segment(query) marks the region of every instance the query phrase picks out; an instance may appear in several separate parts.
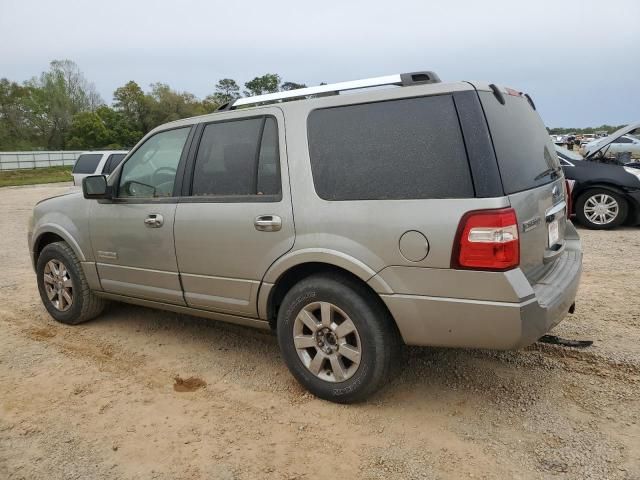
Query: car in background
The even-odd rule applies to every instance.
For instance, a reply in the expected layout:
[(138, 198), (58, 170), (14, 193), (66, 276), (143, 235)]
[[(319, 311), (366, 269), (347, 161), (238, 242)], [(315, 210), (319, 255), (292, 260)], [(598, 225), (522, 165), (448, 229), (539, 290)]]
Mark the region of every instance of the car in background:
[(585, 145), (596, 140), (597, 140), (597, 136), (594, 134), (583, 134), (581, 139), (580, 142), (581, 146)]
[(623, 165), (613, 162), (604, 162), (586, 158), (574, 151), (570, 151), (560, 146), (555, 146), (556, 151), (566, 178), (572, 186), (571, 197), (575, 217), (584, 226), (591, 229), (610, 229), (624, 224), (635, 225), (640, 224), (640, 163), (630, 163)]
[(125, 157), (128, 151), (124, 150), (114, 150), (112, 151), (90, 151), (81, 154), (76, 161), (72, 170), (74, 186), (81, 186), (83, 178), (90, 175), (101, 174), (108, 176), (122, 161)]
[(584, 148), (584, 154), (585, 158), (598, 160), (614, 158), (620, 158), (621, 154), (628, 153), (627, 159), (625, 163), (631, 160), (631, 157), (640, 158), (640, 122), (635, 122), (620, 129), (608, 136), (589, 143)]
[(625, 153), (630, 153), (632, 158), (640, 158), (640, 138), (630, 135), (624, 135), (611, 142), (607, 152), (610, 156), (614, 156), (618, 154)]

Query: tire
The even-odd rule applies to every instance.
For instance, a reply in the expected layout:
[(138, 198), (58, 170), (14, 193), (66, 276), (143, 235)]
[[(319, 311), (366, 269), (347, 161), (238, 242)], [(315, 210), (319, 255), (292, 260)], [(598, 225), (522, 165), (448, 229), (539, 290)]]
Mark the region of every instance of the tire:
[[(602, 188), (592, 188), (580, 195), (576, 203), (575, 212), (577, 218), (581, 224), (590, 229), (610, 229), (618, 227), (626, 220), (628, 209), (628, 203), (621, 195), (614, 191)], [(606, 213), (599, 217), (594, 209), (600, 205), (610, 206), (605, 208)], [(615, 215), (613, 212), (611, 205), (615, 207)], [(592, 210), (585, 212), (585, 208)]]
[[(90, 289), (79, 261), (73, 250), (65, 242), (57, 242), (46, 245), (39, 255), (36, 268), (38, 288), (43, 303), (48, 312), (55, 320), (66, 324), (75, 325), (89, 320), (99, 315), (105, 309), (106, 301), (93, 294)], [(44, 280), (47, 274), (47, 281)]]
[[(339, 403), (351, 403), (364, 400), (384, 385), (400, 356), (401, 340), (394, 322), (381, 300), (356, 281), (338, 274), (328, 273), (309, 276), (293, 286), (285, 296), (278, 312), (277, 325), (278, 342), (286, 365), (299, 383), (317, 397)], [(309, 324), (315, 325), (316, 330), (311, 329)], [(323, 321), (329, 317), (331, 321)]]

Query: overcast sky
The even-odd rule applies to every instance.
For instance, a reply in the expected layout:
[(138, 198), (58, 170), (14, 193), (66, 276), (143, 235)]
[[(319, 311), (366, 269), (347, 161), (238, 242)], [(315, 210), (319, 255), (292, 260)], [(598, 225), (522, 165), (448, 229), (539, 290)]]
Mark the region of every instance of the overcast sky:
[(133, 79), (146, 89), (150, 83), (160, 81), (203, 97), (213, 91), (217, 79), (228, 77), (243, 82), (267, 72), (279, 73), (284, 80), (313, 85), (418, 70), (435, 70), (443, 80), (486, 80), (530, 93), (547, 126), (590, 126), (628, 123), (640, 119), (640, 0), (580, 1), (576, 0), (484, 1), (449, 0), (427, 1), (328, 0), (302, 1), (165, 1), (120, 0), (96, 1), (48, 0), (0, 0), (0, 76), (21, 82), (46, 69), (50, 60), (67, 58), (75, 61), (107, 102), (111, 102), (114, 89)]

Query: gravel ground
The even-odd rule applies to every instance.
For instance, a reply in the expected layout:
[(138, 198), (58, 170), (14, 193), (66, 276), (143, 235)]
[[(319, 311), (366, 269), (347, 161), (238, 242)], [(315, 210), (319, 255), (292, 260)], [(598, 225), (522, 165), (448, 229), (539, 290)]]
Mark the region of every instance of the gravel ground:
[(58, 185), (0, 189), (0, 340), (0, 479), (293, 479), (338, 478), (389, 479), (529, 478), (580, 479), (640, 479), (640, 295), (640, 228), (601, 232), (580, 230), (585, 246), (585, 271), (575, 313), (555, 329), (558, 336), (594, 340), (594, 347), (580, 350), (538, 344), (519, 352), (414, 348), (406, 350), (402, 375), (364, 405), (342, 406), (315, 399), (298, 386), (282, 363), (274, 335), (182, 315), (116, 304), (97, 320), (75, 328), (54, 323), (41, 305), (26, 248), (26, 222), (35, 201), (68, 188)]

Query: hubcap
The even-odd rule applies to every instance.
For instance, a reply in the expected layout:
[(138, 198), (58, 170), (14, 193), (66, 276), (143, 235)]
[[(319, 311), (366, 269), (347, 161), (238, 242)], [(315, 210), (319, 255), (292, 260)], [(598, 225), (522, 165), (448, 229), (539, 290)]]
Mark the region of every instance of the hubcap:
[(340, 308), (328, 302), (315, 302), (304, 307), (296, 317), (293, 328), (294, 344), (299, 357), (307, 369), (317, 377), (323, 380), (331, 382), (341, 382), (347, 380), (355, 374), (360, 364), (361, 356), (361, 344), (357, 330), (352, 320)]
[(584, 213), (586, 218), (593, 223), (599, 225), (605, 225), (614, 221), (618, 215), (619, 211), (619, 206), (617, 201), (612, 196), (605, 194), (597, 194), (588, 198), (584, 205)]
[(65, 265), (60, 260), (52, 259), (45, 265), (44, 274), (44, 286), (47, 297), (54, 307), (60, 311), (67, 311), (73, 305), (73, 286), (71, 278)]

